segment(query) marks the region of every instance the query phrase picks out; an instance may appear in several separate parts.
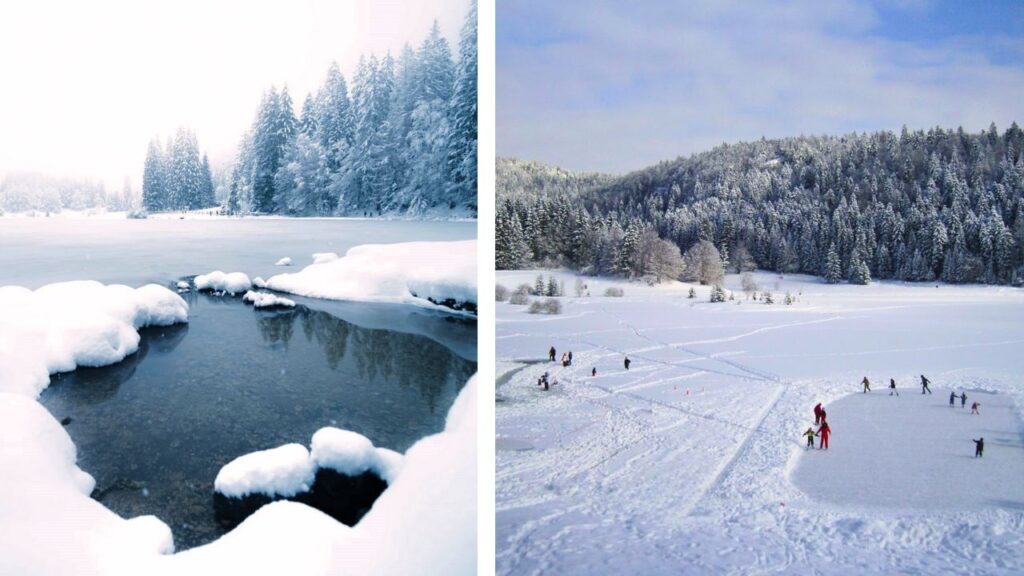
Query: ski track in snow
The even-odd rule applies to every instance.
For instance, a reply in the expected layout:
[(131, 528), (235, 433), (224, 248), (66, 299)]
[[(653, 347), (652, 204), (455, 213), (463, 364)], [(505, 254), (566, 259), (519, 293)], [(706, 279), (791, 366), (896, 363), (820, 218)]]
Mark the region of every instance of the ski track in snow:
[[(512, 307), (499, 307), (498, 358), (524, 354), (525, 346), (542, 356), (552, 341), (574, 351), (574, 365), (566, 368), (545, 361), (521, 368), (502, 385), (497, 426), (499, 438), (523, 438), (529, 449), (497, 452), (498, 574), (599, 573), (841, 574), (845, 573), (1012, 574), (1024, 572), (1024, 507), (936, 513), (932, 517), (845, 506), (819, 504), (791, 484), (789, 477), (813, 398), (827, 403), (858, 390), (862, 371), (828, 366), (821, 377), (793, 380), (750, 363), (765, 359), (860, 356), (997, 347), (1023, 342), (1021, 338), (994, 339), (928, 346), (820, 352), (807, 345), (872, 319), (870, 313), (912, 310), (914, 305), (793, 308), (815, 318), (751, 324), (720, 322), (700, 326), (734, 333), (695, 339), (683, 320), (692, 308), (658, 295), (649, 299), (565, 299), (572, 306), (589, 306), (585, 313), (543, 318), (544, 329)], [(998, 389), (1013, 396), (1019, 416), (1023, 388), (1006, 382), (1006, 370), (981, 375), (933, 369), (935, 383)], [(752, 354), (769, 334), (797, 338), (809, 352)], [(538, 392), (534, 383), (547, 370), (560, 382), (549, 393)], [(680, 317), (680, 326), (666, 326), (651, 310)], [(906, 394), (917, 391), (905, 385), (915, 374), (894, 373)], [(720, 347), (756, 338), (742, 350)], [(626, 354), (635, 362), (627, 372), (620, 361)], [(590, 366), (599, 366), (597, 378), (590, 378)], [(638, 313), (631, 305), (650, 308)]]

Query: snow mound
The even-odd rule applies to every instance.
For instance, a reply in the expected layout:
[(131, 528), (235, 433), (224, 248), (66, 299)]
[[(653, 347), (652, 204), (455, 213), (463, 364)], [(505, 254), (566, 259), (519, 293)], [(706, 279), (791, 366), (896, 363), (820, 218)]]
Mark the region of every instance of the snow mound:
[(261, 277), (258, 276), (252, 280), (253, 287), (260, 289), (266, 289), (266, 281)]
[(181, 291), (185, 291), (190, 290), (191, 286), (188, 282), (184, 281), (178, 281), (176, 284), (176, 288)]
[(314, 483), (315, 471), (308, 450), (302, 445), (293, 443), (267, 450), (250, 453), (239, 457), (222, 467), (215, 480), (214, 486), (216, 491), (226, 496), (239, 498), (251, 493), (260, 493), (271, 497), (278, 496), (290, 497), (302, 492), (307, 492)]
[(356, 476), (371, 470), (387, 482), (395, 477), (397, 469), (401, 467), (401, 455), (391, 450), (376, 448), (368, 438), (354, 432), (331, 427), (320, 428), (313, 436), (311, 443), (311, 456), (317, 468), (328, 468), (349, 476)]
[(382, 245), (362, 245), (350, 249), (343, 258), (327, 261), (315, 257), (315, 263), (296, 273), (275, 275), (267, 281), (267, 287), (273, 290), (326, 299), (405, 303), (434, 307), (440, 302), (477, 303), (476, 240), (453, 242), (417, 242)]
[(284, 257), (280, 259), (274, 264), (277, 266), (288, 266), (292, 265), (292, 259), (289, 257)]
[(227, 273), (218, 270), (203, 275), (195, 276), (194, 283), (198, 290), (205, 290), (226, 292), (233, 295), (247, 291), (252, 287), (252, 283), (247, 275), (241, 272)]
[(289, 299), (277, 296), (273, 294), (261, 292), (249, 291), (243, 296), (243, 300), (248, 303), (252, 303), (256, 309), (279, 307), (285, 307), (290, 308), (295, 306), (295, 302)]
[(338, 254), (331, 252), (324, 253), (315, 253), (312, 255), (313, 263), (316, 264), (322, 264), (335, 261), (339, 259)]
[(34, 291), (12, 286), (0, 288), (0, 386), (0, 392), (13, 392), (35, 397), (49, 382), (49, 374), (73, 370), (80, 366), (103, 366), (118, 362), (137, 350), (140, 338), (137, 330), (145, 326), (166, 325), (187, 321), (189, 307), (182, 298), (167, 288), (152, 284), (136, 289), (121, 285), (105, 285), (89, 280), (46, 285)]

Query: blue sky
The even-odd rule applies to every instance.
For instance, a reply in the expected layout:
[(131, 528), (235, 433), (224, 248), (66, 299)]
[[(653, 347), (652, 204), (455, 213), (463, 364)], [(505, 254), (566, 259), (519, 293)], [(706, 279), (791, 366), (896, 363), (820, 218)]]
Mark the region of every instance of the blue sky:
[(624, 172), (728, 142), (805, 134), (832, 134), (866, 130), (962, 126), (969, 131), (981, 130), (994, 121), (1002, 129), (1024, 116), (1024, 1), (957, 2), (941, 0), (840, 0), (809, 2), (671, 1), (497, 1), (497, 154), (532, 159), (573, 169)]

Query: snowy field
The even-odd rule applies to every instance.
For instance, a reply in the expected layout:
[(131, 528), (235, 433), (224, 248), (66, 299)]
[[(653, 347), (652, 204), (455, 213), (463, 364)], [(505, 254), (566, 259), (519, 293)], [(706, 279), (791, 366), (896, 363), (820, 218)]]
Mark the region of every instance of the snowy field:
[[(1024, 292), (1015, 288), (877, 283), (867, 286), (825, 285), (809, 277), (758, 274), (759, 287), (773, 292), (774, 306), (747, 299), (735, 275), (726, 280), (737, 301), (709, 304), (709, 287), (696, 287), (697, 298), (687, 299), (688, 284), (652, 287), (587, 278), (589, 297), (563, 297), (561, 315), (530, 315), (524, 306), (497, 304), (497, 568), (499, 574), (865, 574), (1024, 574), (1024, 354)], [(819, 401), (825, 406), (832, 431), (830, 450), (807, 450), (801, 433), (814, 424), (812, 408)], [(534, 283), (537, 271), (498, 273), (497, 282), (509, 288)], [(573, 366), (545, 362), (550, 345), (560, 354), (573, 350)], [(546, 393), (535, 384), (546, 370), (559, 382)], [(950, 390), (967, 393), (966, 407), (949, 405)], [(985, 437), (985, 457), (975, 460), (973, 439)], [(934, 395), (921, 395), (920, 374), (930, 377)], [(603, 297), (608, 286), (623, 287), (625, 297)], [(574, 276), (556, 272), (572, 295)], [(860, 382), (867, 375), (874, 389), (863, 395)], [(889, 396), (889, 378), (895, 378), (900, 396)], [(980, 414), (969, 414), (974, 401), (981, 403)], [(798, 301), (783, 305), (787, 290)]]

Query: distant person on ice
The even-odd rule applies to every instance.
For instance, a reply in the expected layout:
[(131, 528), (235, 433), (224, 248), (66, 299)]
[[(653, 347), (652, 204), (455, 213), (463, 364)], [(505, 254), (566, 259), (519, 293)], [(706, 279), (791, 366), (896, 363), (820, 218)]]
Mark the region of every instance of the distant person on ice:
[(891, 378), (889, 387), (890, 389), (890, 396), (894, 395), (899, 396), (898, 392), (896, 388), (895, 380)]
[(592, 377), (596, 377), (596, 372), (597, 374), (596, 367), (593, 367), (592, 370)]
[(871, 390), (870, 385), (870, 383), (867, 377), (865, 376), (862, 381), (863, 388), (863, 392), (866, 393), (870, 391)]
[(956, 396), (955, 392), (951, 391), (949, 399), (949, 405), (950, 407), (954, 407), (957, 396)]
[(624, 361), (624, 366), (627, 371), (629, 370), (629, 367), (631, 363), (631, 362), (627, 355)]
[(816, 426), (820, 424), (824, 413), (821, 403), (818, 403), (814, 408), (815, 424)]
[(568, 362), (571, 367), (572, 363), (573, 355), (571, 349), (568, 353)]
[(971, 408), (971, 413), (974, 414), (980, 414), (979, 409), (980, 405), (981, 404), (977, 402), (973, 402)]
[(963, 390), (960, 397), (961, 401), (961, 406), (962, 408), (965, 407), (966, 398), (966, 394)]
[(982, 437), (977, 440), (972, 440), (976, 445), (976, 449), (975, 458), (983, 457), (984, 443), (984, 438)]
[(550, 346), (552, 347), (549, 350), (549, 361), (554, 362), (555, 360), (556, 354), (556, 350), (554, 346)]
[(817, 435), (810, 426), (803, 434), (803, 436), (807, 437), (807, 448), (814, 448), (814, 439)]
[(929, 386), (931, 382), (922, 374), (921, 376), (922, 394), (928, 393), (929, 394), (933, 394)]
[(818, 431), (818, 434), (820, 437), (819, 449), (828, 449), (829, 443), (829, 438), (831, 431), (828, 423), (823, 421)]

